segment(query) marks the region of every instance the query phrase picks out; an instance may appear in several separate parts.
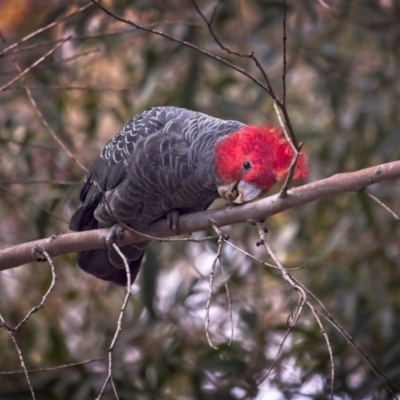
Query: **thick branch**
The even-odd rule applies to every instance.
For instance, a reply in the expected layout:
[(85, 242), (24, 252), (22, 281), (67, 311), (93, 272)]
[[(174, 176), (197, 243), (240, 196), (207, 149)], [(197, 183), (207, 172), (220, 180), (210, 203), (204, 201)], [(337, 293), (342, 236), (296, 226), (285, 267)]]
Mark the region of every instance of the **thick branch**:
[[(219, 227), (253, 220), (261, 220), (296, 206), (305, 204), (332, 195), (347, 192), (354, 192), (359, 191), (373, 184), (393, 179), (400, 178), (400, 160), (349, 173), (341, 173), (319, 181), (310, 183), (290, 190), (286, 198), (280, 199), (278, 194), (238, 207), (211, 210), (185, 215), (180, 218), (179, 225), (180, 232), (184, 234), (209, 229), (211, 221)], [(60, 235), (14, 246), (4, 250), (0, 251), (0, 271), (16, 267), (35, 260), (33, 253), (34, 246), (41, 246), (51, 257), (91, 249), (102, 248), (104, 244), (104, 238), (108, 235), (109, 229), (98, 230)], [(172, 234), (167, 221), (163, 220), (153, 223), (146, 234), (161, 238), (166, 238)], [(124, 241), (120, 245), (139, 241), (144, 239), (141, 235), (126, 231)]]

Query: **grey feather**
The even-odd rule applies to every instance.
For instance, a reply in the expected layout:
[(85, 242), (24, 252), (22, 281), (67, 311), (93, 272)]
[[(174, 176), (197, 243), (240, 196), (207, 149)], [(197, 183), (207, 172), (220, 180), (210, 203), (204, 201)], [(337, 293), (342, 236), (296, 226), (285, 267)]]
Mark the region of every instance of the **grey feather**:
[[(245, 124), (235, 121), (227, 121), (209, 116), (205, 114), (175, 107), (158, 107), (147, 110), (133, 118), (109, 141), (90, 169), (81, 192), (81, 204), (71, 219), (70, 230), (80, 231), (113, 226), (120, 221), (136, 230), (143, 231), (153, 222), (164, 217), (170, 212), (176, 210), (181, 214), (204, 210), (218, 197), (217, 187), (218, 181), (214, 169), (214, 149), (218, 140), (228, 134), (239, 131)], [(126, 285), (126, 274), (124, 269), (116, 267), (116, 254), (109, 253), (106, 258), (107, 250), (90, 250), (80, 254), (79, 265), (82, 269), (100, 278), (122, 285)], [(145, 248), (145, 244), (139, 246), (127, 246), (122, 249), (130, 260), (131, 273), (134, 278), (139, 269)]]

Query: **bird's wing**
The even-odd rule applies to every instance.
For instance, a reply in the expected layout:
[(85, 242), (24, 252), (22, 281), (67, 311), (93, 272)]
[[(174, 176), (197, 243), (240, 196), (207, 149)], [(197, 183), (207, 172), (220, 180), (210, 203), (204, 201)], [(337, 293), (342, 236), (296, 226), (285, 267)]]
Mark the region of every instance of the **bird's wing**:
[(80, 195), (80, 206), (71, 218), (70, 225), (70, 229), (76, 231), (94, 229), (98, 227), (97, 222), (93, 215), (105, 192), (115, 188), (123, 181), (126, 176), (127, 170), (126, 159), (133, 153), (137, 140), (141, 137), (146, 137), (154, 134), (161, 130), (169, 121), (175, 118), (186, 118), (191, 112), (187, 110), (173, 107), (156, 107), (145, 111), (136, 116), (123, 127), (106, 145), (99, 156), (92, 165), (88, 173)]

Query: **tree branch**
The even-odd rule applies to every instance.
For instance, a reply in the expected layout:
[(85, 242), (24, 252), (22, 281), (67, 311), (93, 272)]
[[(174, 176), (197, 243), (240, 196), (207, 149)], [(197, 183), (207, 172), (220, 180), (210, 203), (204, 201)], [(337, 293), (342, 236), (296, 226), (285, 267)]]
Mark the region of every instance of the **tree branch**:
[(28, 67), (24, 70), (22, 71), (16, 76), (8, 82), (1, 87), (0, 88), (0, 92), (4, 91), (6, 88), (10, 86), (15, 82), (20, 79), (26, 74), (30, 71), (36, 66), (40, 64), (42, 62), (49, 56), (57, 50), (60, 46), (64, 44), (65, 41), (61, 41), (41, 57), (34, 62)]
[[(399, 160), (353, 172), (339, 174), (289, 190), (286, 198), (280, 199), (278, 194), (249, 203), (239, 207), (209, 210), (181, 216), (179, 223), (180, 232), (184, 234), (209, 229), (211, 220), (219, 227), (244, 222), (251, 220), (261, 220), (291, 208), (333, 195), (348, 192), (357, 192), (373, 184), (393, 179), (400, 178), (400, 160)], [(35, 246), (40, 246), (52, 257), (65, 254), (104, 247), (104, 241), (110, 229), (100, 229), (91, 231), (71, 233), (56, 236), (14, 246), (0, 251), (0, 271), (16, 267), (36, 260), (32, 252)], [(166, 220), (161, 220), (152, 224), (146, 234), (160, 239), (169, 237), (172, 233)], [(125, 231), (124, 240), (117, 244), (122, 245), (143, 240), (141, 234)]]
[(27, 41), (37, 35), (59, 24), (80, 13), (91, 6), (92, 6), (93, 3), (88, 3), (75, 11), (63, 17), (58, 20), (51, 23), (31, 33), (20, 40), (16, 42), (4, 49), (0, 52), (0, 57), (8, 53), (12, 50), (17, 47), (21, 44)]

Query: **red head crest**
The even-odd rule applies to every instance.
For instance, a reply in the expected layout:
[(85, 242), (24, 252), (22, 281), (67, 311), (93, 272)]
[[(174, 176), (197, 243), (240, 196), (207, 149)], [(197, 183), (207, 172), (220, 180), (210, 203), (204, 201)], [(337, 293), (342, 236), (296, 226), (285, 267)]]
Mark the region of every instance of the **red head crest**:
[[(269, 126), (261, 127), (247, 126), (239, 131), (223, 138), (216, 146), (216, 169), (218, 177), (222, 184), (228, 184), (232, 182), (244, 181), (257, 187), (263, 192), (267, 192), (276, 182), (286, 178), (294, 153), (292, 146), (285, 137), (281, 135), (281, 130), (277, 128)], [(307, 158), (303, 151), (297, 160), (296, 171), (294, 177), (296, 180), (308, 176)]]

